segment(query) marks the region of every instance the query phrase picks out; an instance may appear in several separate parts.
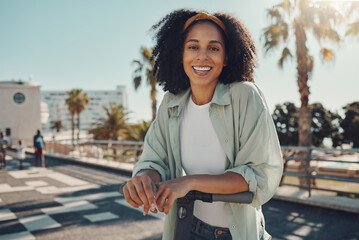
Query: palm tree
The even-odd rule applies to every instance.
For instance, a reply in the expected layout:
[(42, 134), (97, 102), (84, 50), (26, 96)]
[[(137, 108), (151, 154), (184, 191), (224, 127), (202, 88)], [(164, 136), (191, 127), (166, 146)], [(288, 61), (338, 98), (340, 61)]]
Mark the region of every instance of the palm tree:
[[(348, 23), (347, 30), (345, 34), (345, 36), (358, 36), (359, 34), (359, 17), (355, 18), (357, 19), (350, 20), (352, 21)], [(358, 17), (359, 11), (359, 2), (356, 2), (352, 1), (349, 5), (346, 15), (350, 17), (356, 14), (357, 14)]]
[[(322, 61), (330, 61), (334, 59), (334, 53), (332, 49), (323, 46), (323, 41), (339, 43), (343, 40), (335, 29), (342, 24), (344, 19), (341, 13), (328, 1), (323, 1), (313, 2), (309, 0), (284, 0), (266, 11), (271, 20), (271, 24), (263, 29), (264, 45), (265, 53), (271, 52), (281, 45), (283, 46), (282, 53), (278, 63), (280, 68), (283, 68), (284, 62), (293, 56), (295, 51), (297, 67), (297, 82), (300, 94), (301, 104), (299, 111), (298, 129), (299, 137), (299, 146), (311, 146), (312, 140), (311, 126), (312, 116), (308, 102), (310, 93), (308, 83), (310, 77), (313, 70), (314, 62), (314, 58), (310, 53), (307, 44), (307, 37), (310, 32), (317, 39), (321, 47), (320, 54)], [(299, 171), (304, 172), (307, 166), (306, 161), (303, 160)], [(294, 50), (290, 49), (291, 37), (295, 39)], [(305, 179), (301, 179), (301, 184), (305, 185)]]
[(135, 60), (131, 63), (137, 66), (137, 67), (134, 71), (133, 75), (134, 75), (133, 79), (134, 85), (136, 91), (141, 84), (143, 76), (143, 72), (145, 72), (146, 79), (147, 85), (151, 86), (150, 96), (152, 103), (152, 121), (155, 119), (156, 115), (157, 104), (156, 97), (157, 92), (156, 85), (157, 84), (156, 77), (153, 73), (154, 64), (154, 60), (150, 57), (152, 57), (152, 49), (144, 48), (146, 47), (141, 47), (141, 51), (142, 61), (140, 60)]
[(127, 130), (125, 139), (131, 141), (144, 141), (145, 136), (151, 124), (151, 122), (149, 121), (142, 121), (142, 122), (135, 124), (133, 124), (129, 125)]
[(49, 128), (54, 129), (56, 129), (57, 134), (61, 129), (62, 129), (64, 128), (61, 120), (54, 120), (56, 121), (51, 121), (51, 127)]
[(74, 117), (76, 113), (76, 107), (75, 103), (76, 99), (76, 90), (74, 89), (68, 92), (67, 93), (68, 96), (65, 102), (68, 106), (68, 109), (71, 116), (71, 121), (72, 139), (72, 143), (74, 143), (74, 131), (75, 127), (74, 121)]
[(108, 130), (108, 139), (114, 140), (118, 140), (118, 139), (127, 128), (128, 113), (122, 105), (115, 105), (111, 102), (110, 101), (109, 106), (110, 107), (103, 106), (104, 112), (105, 110), (106, 117), (102, 117), (99, 119), (101, 124), (104, 128)]
[[(105, 117), (100, 117), (98, 120), (100, 121), (93, 128), (88, 131), (93, 134), (95, 139), (108, 139), (117, 141), (121, 135), (123, 135), (127, 129), (128, 113), (122, 105), (114, 105), (110, 101), (109, 107), (103, 106), (105, 113)], [(113, 151), (116, 156), (116, 148), (114, 148)]]
[(86, 108), (86, 107), (89, 103), (89, 99), (86, 93), (81, 90), (78, 93), (76, 100), (76, 107), (77, 121), (77, 125), (78, 131), (77, 133), (77, 137), (78, 141), (80, 137), (80, 116), (81, 112), (83, 112)]
[(68, 109), (71, 115), (72, 129), (72, 139), (74, 142), (74, 132), (75, 126), (74, 117), (76, 113), (77, 115), (77, 126), (78, 130), (77, 135), (77, 139), (79, 139), (80, 125), (80, 113), (84, 111), (86, 107), (89, 103), (89, 99), (87, 95), (83, 90), (79, 89), (73, 89), (68, 92), (67, 91), (68, 97), (65, 101), (68, 106)]

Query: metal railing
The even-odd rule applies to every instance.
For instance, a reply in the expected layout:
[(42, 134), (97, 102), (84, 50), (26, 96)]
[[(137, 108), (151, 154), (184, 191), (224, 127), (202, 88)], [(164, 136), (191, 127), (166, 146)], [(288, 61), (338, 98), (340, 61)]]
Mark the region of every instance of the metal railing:
[(142, 152), (143, 148), (143, 142), (127, 141), (100, 140), (86, 139), (74, 140), (74, 142), (70, 139), (63, 140), (54, 140), (46, 142), (46, 152), (51, 155), (69, 157), (85, 159), (104, 159), (122, 162), (133, 163), (137, 162)]
[[(343, 195), (359, 197), (359, 149), (337, 149), (325, 148), (299, 147), (281, 146), (282, 150), (284, 163), (284, 171), (280, 185), (297, 187), (308, 191), (310, 197), (312, 193), (312, 190), (316, 190), (332, 192)], [(74, 142), (70, 139), (63, 140), (49, 141), (46, 144), (46, 150), (47, 154), (64, 157), (81, 158), (82, 160), (91, 159), (105, 159), (119, 162), (134, 163), (138, 161), (143, 149), (143, 142), (81, 139)], [(342, 189), (334, 189), (331, 185), (339, 182), (343, 186), (352, 184), (353, 191)], [(299, 184), (287, 181), (287, 178), (294, 178), (295, 182), (299, 180)], [(318, 184), (318, 181), (324, 184)]]
[[(312, 190), (316, 190), (332, 192), (342, 195), (359, 197), (359, 149), (338, 149), (324, 148), (302, 147), (297, 147), (281, 146), (282, 150), (284, 162), (284, 172), (280, 185), (293, 186), (308, 190), (309, 197), (311, 196)], [(317, 183), (318, 178), (328, 185), (332, 185), (333, 181), (338, 182), (347, 183), (352, 183), (356, 185), (351, 187), (357, 191), (349, 191), (334, 189), (330, 187), (319, 187)], [(284, 180), (286, 176), (296, 177), (300, 180), (299, 184), (289, 183), (285, 182)]]

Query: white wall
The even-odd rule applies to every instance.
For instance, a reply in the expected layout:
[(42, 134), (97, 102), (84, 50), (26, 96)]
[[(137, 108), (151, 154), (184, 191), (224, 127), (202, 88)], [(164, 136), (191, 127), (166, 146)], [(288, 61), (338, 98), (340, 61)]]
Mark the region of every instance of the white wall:
[[(32, 141), (37, 129), (41, 129), (40, 116), (40, 86), (33, 83), (26, 83), (20, 84), (17, 82), (0, 82), (0, 101), (1, 105), (0, 110), (0, 125), (1, 131), (5, 132), (6, 127), (11, 129), (11, 136), (9, 136), (12, 144), (16, 145), (18, 140), (20, 139), (24, 141), (26, 145), (32, 146)], [(18, 92), (24, 94), (25, 100), (23, 103), (19, 104), (14, 101), (14, 94)]]

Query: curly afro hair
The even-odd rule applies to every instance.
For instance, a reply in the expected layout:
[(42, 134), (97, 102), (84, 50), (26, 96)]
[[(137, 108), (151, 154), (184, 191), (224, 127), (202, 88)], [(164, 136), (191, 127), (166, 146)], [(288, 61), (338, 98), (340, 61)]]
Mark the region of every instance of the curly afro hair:
[[(184, 41), (187, 34), (194, 25), (207, 20), (202, 20), (194, 21), (183, 33), (183, 28), (186, 21), (191, 17), (200, 12), (182, 9), (170, 13), (152, 27), (155, 32), (154, 40), (157, 41), (152, 53), (152, 57), (155, 61), (154, 72), (157, 78), (157, 82), (162, 86), (164, 91), (168, 91), (174, 94), (187, 90), (190, 86), (189, 80), (183, 69), (182, 56), (184, 45)], [(214, 24), (221, 33), (225, 42), (225, 46), (227, 61), (227, 66), (223, 68), (222, 72), (219, 77), (219, 82), (226, 84), (236, 82), (247, 81), (254, 82), (253, 78), (253, 74), (256, 63), (256, 51), (254, 43), (246, 27), (237, 19), (227, 14), (221, 13), (213, 14), (222, 21), (226, 27), (226, 34), (218, 25)]]

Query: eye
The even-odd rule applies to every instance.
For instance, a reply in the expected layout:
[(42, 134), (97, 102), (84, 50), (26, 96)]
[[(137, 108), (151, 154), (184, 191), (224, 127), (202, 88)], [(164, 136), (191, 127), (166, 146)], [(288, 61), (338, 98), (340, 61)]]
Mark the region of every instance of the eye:
[(193, 50), (199, 49), (198, 48), (198, 47), (194, 45), (191, 45), (187, 48)]
[(217, 47), (210, 47), (209, 49), (212, 51), (218, 51), (221, 50)]

